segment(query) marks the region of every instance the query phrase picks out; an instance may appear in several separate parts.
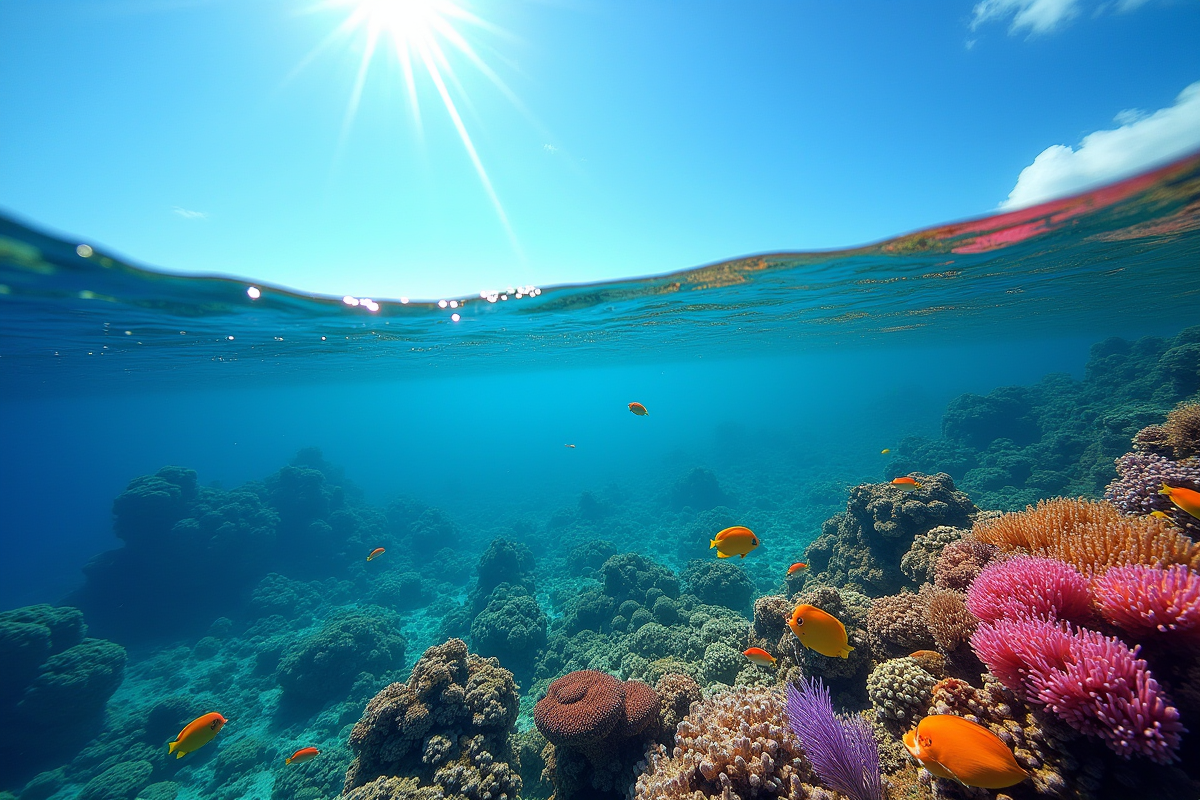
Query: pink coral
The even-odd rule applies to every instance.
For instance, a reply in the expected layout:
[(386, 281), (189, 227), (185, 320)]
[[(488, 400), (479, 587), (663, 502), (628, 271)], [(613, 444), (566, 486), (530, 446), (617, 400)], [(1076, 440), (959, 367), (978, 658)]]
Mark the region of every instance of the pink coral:
[(990, 564), (981, 571), (971, 584), (967, 598), (967, 606), (971, 613), (985, 622), (993, 622), (1003, 618), (1034, 617), (1047, 620), (1087, 620), (1091, 613), (1091, 600), (1086, 579), (1072, 566), (1059, 560), (1024, 556), (1017, 556), (1007, 560)]
[(1162, 764), (1176, 760), (1182, 734), (1187, 731), (1180, 722), (1178, 710), (1169, 704), (1136, 647), (1131, 650), (1121, 640), (1084, 629), (1074, 629), (1067, 623), (1024, 618), (1004, 619), (980, 625), (970, 642), (976, 653), (1000, 682), (1027, 702), (1042, 704), (1077, 731), (1100, 738), (1111, 750), (1127, 758), (1136, 753)]
[(1093, 594), (1101, 613), (1106, 619), (1129, 633), (1143, 635), (1156, 632), (1175, 633), (1192, 637), (1200, 637), (1200, 575), (1180, 564), (1165, 568), (1142, 565), (1128, 565), (1110, 569), (1093, 583)]

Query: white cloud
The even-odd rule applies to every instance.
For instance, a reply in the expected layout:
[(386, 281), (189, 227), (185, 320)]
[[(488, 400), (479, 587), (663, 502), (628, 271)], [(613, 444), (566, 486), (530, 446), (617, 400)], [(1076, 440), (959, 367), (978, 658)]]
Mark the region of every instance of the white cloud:
[(1054, 145), (1045, 149), (1020, 174), (1014, 188), (1000, 207), (1006, 209), (1020, 208), (1078, 192), (1089, 187), (1125, 177), (1200, 149), (1200, 80), (1185, 88), (1177, 97), (1174, 105), (1129, 121), (1115, 129), (1097, 131), (1085, 136), (1076, 149), (1066, 145)]
[(551, 144), (544, 144), (543, 149), (547, 152), (553, 154), (558, 152), (558, 148)]
[(187, 209), (177, 206), (173, 207), (173, 212), (179, 216), (188, 219), (197, 219), (204, 220), (208, 218), (207, 212), (196, 211)]
[(971, 26), (973, 31), (984, 23), (1013, 17), (1009, 30), (1014, 34), (1025, 28), (1032, 35), (1047, 33), (1079, 14), (1080, 0), (982, 0), (974, 8), (974, 14)]

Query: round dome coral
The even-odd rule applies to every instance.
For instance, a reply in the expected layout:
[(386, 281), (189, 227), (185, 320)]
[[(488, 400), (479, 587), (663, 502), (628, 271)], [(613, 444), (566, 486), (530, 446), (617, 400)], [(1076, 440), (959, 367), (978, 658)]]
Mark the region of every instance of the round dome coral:
[(623, 684), (624, 693), (623, 716), (619, 732), (624, 736), (634, 736), (640, 733), (660, 716), (660, 699), (658, 693), (648, 685), (640, 681), (628, 681)]
[(621, 681), (611, 675), (595, 670), (583, 670), (570, 673), (549, 684), (547, 694), (535, 706), (534, 719), (537, 729), (554, 745), (578, 745), (598, 740), (608, 735), (625, 716), (625, 692)]

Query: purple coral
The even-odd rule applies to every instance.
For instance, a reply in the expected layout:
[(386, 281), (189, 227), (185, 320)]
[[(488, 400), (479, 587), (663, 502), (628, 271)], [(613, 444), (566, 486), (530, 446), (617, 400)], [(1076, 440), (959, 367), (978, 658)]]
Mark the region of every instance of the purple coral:
[(1192, 532), (1200, 531), (1197, 521), (1174, 506), (1167, 497), (1158, 493), (1164, 483), (1173, 487), (1183, 487), (1200, 491), (1200, 463), (1193, 459), (1177, 462), (1155, 453), (1136, 451), (1125, 454), (1116, 460), (1117, 477), (1105, 489), (1104, 498), (1118, 508), (1127, 513), (1147, 515), (1154, 511), (1161, 511), (1168, 514), (1178, 524)]
[(1091, 600), (1087, 581), (1072, 565), (1053, 559), (1024, 556), (1017, 556), (1007, 560), (990, 564), (981, 571), (971, 584), (967, 597), (967, 606), (971, 613), (985, 622), (992, 622), (1004, 618), (1034, 617), (1046, 620), (1085, 620), (1091, 615)]
[(1024, 618), (1000, 620), (980, 625), (970, 642), (976, 653), (1000, 682), (1027, 702), (1040, 703), (1077, 731), (1100, 738), (1111, 750), (1127, 758), (1136, 753), (1163, 765), (1175, 761), (1184, 729), (1177, 709), (1170, 705), (1143, 659), (1138, 658), (1139, 647), (1131, 649), (1118, 639), (1087, 630), (1073, 628), (1067, 623)]
[(1166, 568), (1136, 564), (1111, 568), (1093, 583), (1093, 593), (1098, 607), (1105, 618), (1127, 632), (1138, 635), (1151, 634), (1155, 632), (1174, 633), (1191, 637), (1200, 636), (1200, 575), (1183, 565), (1176, 565)]
[(798, 688), (793, 684), (787, 685), (787, 701), (789, 725), (799, 738), (802, 747), (814, 770), (825, 785), (855, 800), (882, 800), (883, 795), (877, 744), (867, 721), (860, 716), (842, 717), (834, 713), (829, 689), (818, 679), (802, 678)]

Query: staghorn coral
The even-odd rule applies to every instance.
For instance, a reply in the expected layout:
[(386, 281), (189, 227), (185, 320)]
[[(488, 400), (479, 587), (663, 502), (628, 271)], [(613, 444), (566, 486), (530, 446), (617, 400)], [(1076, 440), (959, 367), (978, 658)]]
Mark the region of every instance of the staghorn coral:
[(1174, 505), (1168, 497), (1159, 493), (1163, 485), (1200, 490), (1200, 460), (1192, 458), (1177, 463), (1159, 454), (1135, 451), (1124, 455), (1116, 460), (1117, 478), (1107, 485), (1103, 497), (1125, 513), (1147, 515), (1158, 510), (1168, 515), (1174, 523), (1194, 536), (1200, 532), (1200, 522)]
[(1102, 576), (1093, 581), (1092, 592), (1100, 612), (1105, 619), (1128, 633), (1141, 636), (1159, 633), (1195, 638), (1200, 637), (1200, 575), (1184, 566), (1176, 565), (1166, 568), (1140, 565), (1111, 568)]
[(901, 558), (900, 569), (916, 587), (933, 581), (935, 576), (934, 570), (937, 560), (945, 546), (962, 538), (968, 531), (964, 529), (947, 526), (939, 526), (916, 535), (910, 548)]
[(1184, 728), (1176, 711), (1137, 652), (1117, 639), (1084, 629), (1073, 628), (1068, 624), (1025, 618), (981, 624), (970, 641), (974, 650), (990, 671), (1022, 700), (1044, 705), (1074, 729), (1102, 740), (1111, 750), (1126, 758), (1136, 753), (1162, 765), (1176, 760)]
[(872, 671), (867, 680), (867, 692), (878, 720), (903, 725), (914, 723), (924, 716), (930, 697), (930, 691), (936, 680), (911, 657), (890, 659), (880, 664)]
[(994, 520), (977, 524), (973, 531), (973, 537), (1004, 550), (1057, 559), (1072, 564), (1086, 575), (1102, 574), (1108, 567), (1136, 563), (1185, 564), (1193, 568), (1200, 566), (1200, 546), (1157, 518), (1124, 516), (1116, 507), (1107, 502), (1060, 498), (1041, 502), (1025, 511), (1006, 514)]
[(938, 588), (965, 591), (981, 570), (995, 558), (999, 550), (995, 545), (984, 543), (972, 537), (966, 537), (945, 546), (939, 555), (934, 568), (934, 585)]
[[(968, 642), (978, 623), (978, 619), (969, 611), (965, 597), (961, 593), (947, 589), (928, 588), (922, 591), (925, 599), (928, 629), (940, 653), (948, 657), (954, 657)], [(930, 670), (936, 677), (938, 671), (944, 668), (944, 661), (936, 670)]]
[(926, 607), (923, 596), (906, 591), (900, 594), (874, 599), (867, 620), (867, 630), (872, 652), (879, 658), (902, 656), (916, 650), (932, 648), (935, 644), (928, 628)]
[(470, 654), (464, 641), (454, 638), (426, 650), (405, 683), (393, 683), (378, 693), (369, 703), (348, 738), (354, 759), (345, 777), (344, 792), (348, 800), (385, 800), (411, 797), (420, 791), (431, 797), (477, 800), (509, 800), (516, 797), (522, 787), (510, 738), (518, 712), (518, 692), (512, 675), (495, 661)]
[(1072, 565), (1054, 559), (1018, 556), (992, 564), (982, 570), (972, 583), (967, 595), (967, 607), (974, 616), (986, 623), (1002, 618), (1031, 617), (1048, 620), (1063, 620), (1085, 622), (1092, 616), (1088, 582)]
[(818, 680), (803, 679), (798, 685), (789, 683), (787, 689), (788, 724), (800, 740), (802, 747), (814, 770), (824, 784), (854, 800), (883, 800), (879, 753), (870, 722), (861, 716), (840, 717), (834, 713), (829, 690)]
[(583, 670), (571, 673), (551, 683), (546, 694), (534, 707), (534, 723), (549, 743), (544, 753), (547, 768), (542, 775), (555, 786), (555, 798), (560, 800), (618, 791), (632, 782), (647, 743), (661, 735), (661, 699), (654, 689), (638, 681), (624, 682), (598, 670)]
[(717, 693), (693, 706), (687, 717), (679, 724), (673, 749), (659, 745), (648, 754), (649, 767), (637, 778), (633, 800), (707, 800), (714, 797), (743, 798), (806, 797), (811, 796), (810, 770), (795, 733), (787, 727), (787, 711), (783, 693), (779, 688), (737, 687)]

